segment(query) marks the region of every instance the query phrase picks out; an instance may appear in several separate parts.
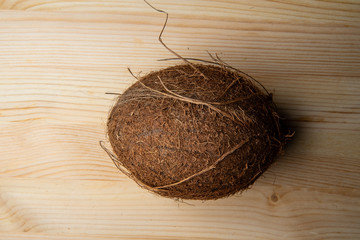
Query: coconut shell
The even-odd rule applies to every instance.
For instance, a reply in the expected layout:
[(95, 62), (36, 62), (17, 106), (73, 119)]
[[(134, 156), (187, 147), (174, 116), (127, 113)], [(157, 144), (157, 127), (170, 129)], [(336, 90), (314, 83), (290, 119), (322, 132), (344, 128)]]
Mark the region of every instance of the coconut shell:
[(162, 196), (174, 198), (207, 200), (229, 196), (247, 188), (274, 162), (275, 158), (282, 149), (285, 141), (279, 125), (279, 118), (271, 95), (256, 86), (250, 79), (240, 72), (221, 66), (188, 63), (152, 72), (141, 78), (121, 95), (112, 109), (107, 123), (109, 140), (116, 156), (115, 162), (118, 167), (141, 186)]

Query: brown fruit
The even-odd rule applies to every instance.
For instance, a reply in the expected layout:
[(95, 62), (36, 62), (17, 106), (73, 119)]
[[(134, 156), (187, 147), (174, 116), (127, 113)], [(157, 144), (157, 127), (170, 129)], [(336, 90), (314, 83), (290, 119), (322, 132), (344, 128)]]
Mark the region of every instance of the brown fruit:
[(193, 64), (183, 64), (152, 72), (141, 78), (121, 95), (112, 110), (107, 123), (109, 140), (117, 157), (116, 163), (119, 168), (143, 187), (160, 195), (173, 198), (209, 200), (228, 196), (247, 188), (273, 163), (275, 158), (284, 146), (285, 139), (280, 129), (278, 115), (270, 94), (265, 93), (253, 84), (251, 80), (237, 71), (213, 65)]

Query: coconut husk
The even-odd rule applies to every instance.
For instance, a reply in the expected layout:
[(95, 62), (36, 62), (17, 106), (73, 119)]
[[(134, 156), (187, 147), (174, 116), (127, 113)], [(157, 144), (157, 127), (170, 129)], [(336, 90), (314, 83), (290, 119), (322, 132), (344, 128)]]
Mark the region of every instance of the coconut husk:
[(286, 139), (280, 127), (278, 113), (272, 99), (272, 95), (255, 85), (254, 81), (242, 73), (225, 66), (198, 64), (187, 63), (152, 72), (142, 77), (122, 94), (118, 98), (110, 113), (107, 124), (109, 141), (115, 154), (112, 158), (119, 169), (143, 187), (162, 196), (174, 198), (207, 200), (228, 196), (248, 188), (274, 161), (277, 155), (282, 151)]

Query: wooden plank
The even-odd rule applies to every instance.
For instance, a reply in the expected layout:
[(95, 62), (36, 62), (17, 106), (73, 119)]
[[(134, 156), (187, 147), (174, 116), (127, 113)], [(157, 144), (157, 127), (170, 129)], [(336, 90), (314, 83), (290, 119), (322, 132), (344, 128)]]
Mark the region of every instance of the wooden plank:
[[(1, 224), (2, 231), (25, 232), (47, 232), (51, 234), (84, 234), (125, 235), (179, 238), (187, 237), (236, 239), (240, 236), (247, 239), (259, 238), (276, 239), (332, 239), (360, 232), (356, 221), (360, 215), (360, 208), (358, 202), (360, 195), (359, 190), (340, 188), (325, 189), (319, 188), (293, 188), (273, 186), (255, 187), (245, 193), (240, 197), (236, 197), (203, 203), (196, 201), (187, 201), (188, 204), (175, 202), (174, 200), (154, 196), (137, 187), (130, 180), (118, 181), (89, 181), (56, 179), (12, 178), (2, 178), (1, 185), (1, 217), (6, 222)], [(344, 231), (348, 234), (342, 235)]]
[(106, 138), (106, 117), (115, 97), (104, 92), (123, 92), (134, 80), (127, 71), (127, 67), (141, 74), (180, 62), (156, 60), (173, 56), (156, 40), (165, 18), (141, 1), (95, 1), (4, 0), (0, 4), (0, 239), (225, 239), (357, 239), (360, 235), (360, 177), (360, 149), (357, 145), (360, 140), (360, 7), (359, 1), (244, 1), (210, 1), (206, 0), (176, 1), (155, 0), (153, 4), (169, 12), (170, 17), (163, 40), (173, 49), (185, 57), (209, 59), (206, 51), (217, 53), (223, 60), (255, 77), (271, 91), (282, 114), (296, 132), (295, 138), (275, 164), (256, 183), (253, 188), (239, 195), (217, 201), (204, 202), (190, 201), (190, 205), (155, 196), (142, 189), (118, 171), (99, 146), (98, 141)]

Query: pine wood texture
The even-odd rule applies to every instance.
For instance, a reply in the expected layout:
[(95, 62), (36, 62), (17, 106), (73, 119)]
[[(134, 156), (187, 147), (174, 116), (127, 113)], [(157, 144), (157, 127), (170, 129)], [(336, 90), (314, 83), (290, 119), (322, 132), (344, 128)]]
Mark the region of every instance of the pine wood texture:
[(107, 115), (115, 97), (104, 92), (122, 92), (134, 82), (126, 67), (139, 74), (172, 65), (178, 61), (156, 61), (173, 57), (157, 40), (165, 16), (154, 11), (142, 1), (128, 0), (123, 1), (3, 0), (0, 6), (0, 239), (85, 239), (310, 239), (360, 239), (360, 2), (355, 0), (305, 1), (286, 0), (280, 1), (241, 1), (215, 0), (173, 1), (157, 0), (150, 3), (169, 12), (170, 18), (163, 38), (169, 47), (185, 57), (209, 59), (206, 51), (217, 53), (227, 63), (248, 73), (260, 81), (271, 91), (281, 112), (296, 132), (295, 138), (275, 164), (248, 191), (229, 198), (209, 202), (189, 201), (184, 203), (156, 196), (142, 189), (118, 171), (109, 158), (99, 146), (98, 141), (106, 138), (105, 129)]

